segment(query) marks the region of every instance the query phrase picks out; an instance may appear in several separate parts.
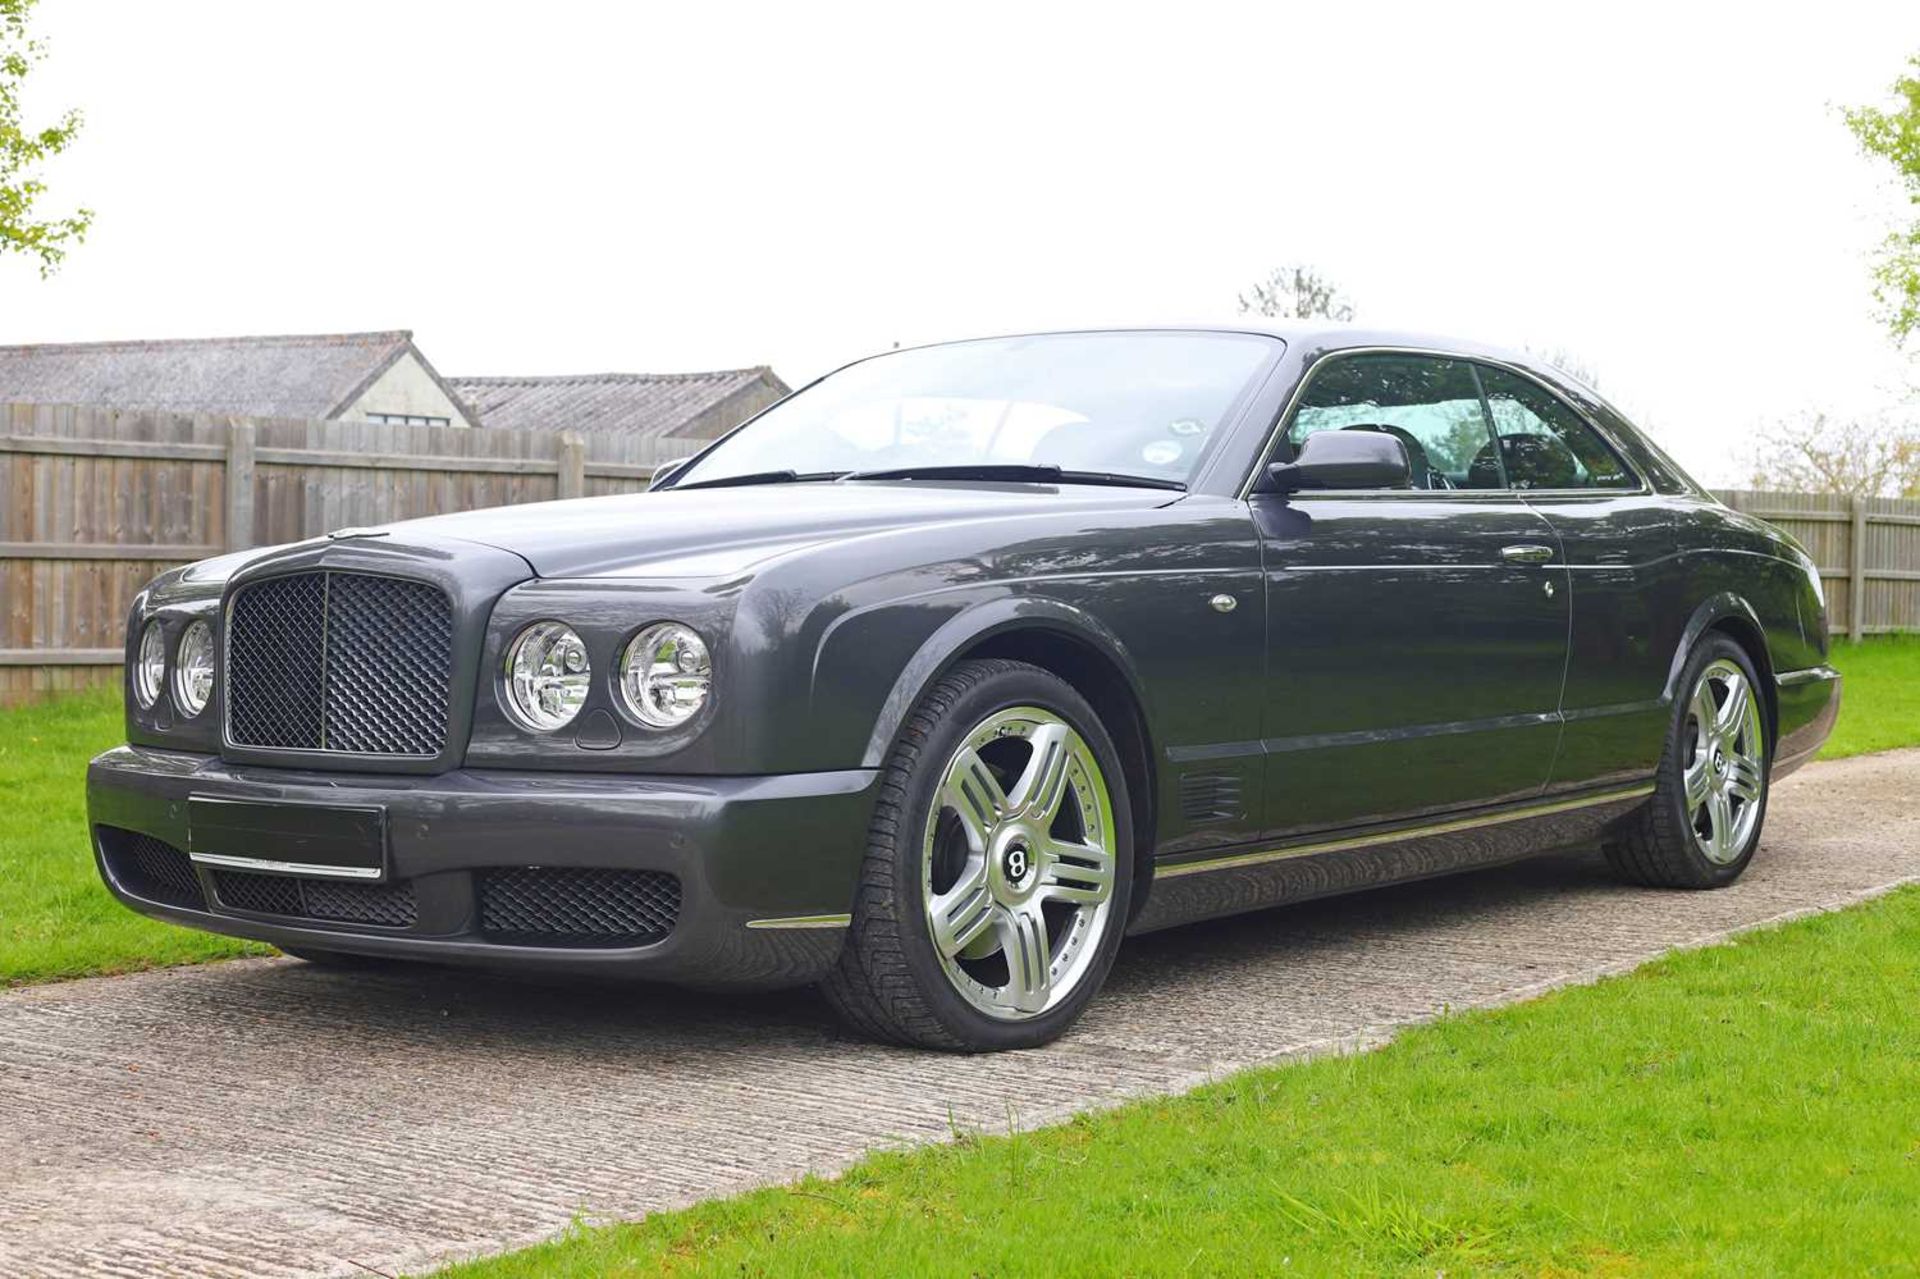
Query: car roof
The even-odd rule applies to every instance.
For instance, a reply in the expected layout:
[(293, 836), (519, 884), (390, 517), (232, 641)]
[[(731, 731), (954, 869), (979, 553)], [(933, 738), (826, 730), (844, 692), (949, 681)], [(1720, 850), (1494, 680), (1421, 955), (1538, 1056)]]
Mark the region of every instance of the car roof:
[(1178, 321), (1159, 323), (1107, 323), (977, 334), (918, 345), (939, 346), (1002, 338), (1056, 336), (1099, 333), (1155, 332), (1187, 332), (1261, 335), (1277, 338), (1292, 346), (1318, 352), (1364, 348), (1408, 348), (1490, 360), (1554, 374), (1558, 379), (1584, 386), (1576, 376), (1530, 353), (1483, 342), (1427, 331), (1376, 327), (1320, 320), (1287, 321), (1255, 317), (1241, 317), (1229, 320)]

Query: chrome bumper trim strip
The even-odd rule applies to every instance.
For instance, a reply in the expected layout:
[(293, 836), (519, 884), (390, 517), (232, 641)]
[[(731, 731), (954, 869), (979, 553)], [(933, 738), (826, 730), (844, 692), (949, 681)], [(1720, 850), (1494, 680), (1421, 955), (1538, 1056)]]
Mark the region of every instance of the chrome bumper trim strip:
[(826, 914), (822, 915), (765, 918), (747, 921), (746, 927), (750, 929), (819, 929), (842, 928), (850, 926), (851, 914)]
[(189, 858), (197, 864), (264, 873), (324, 878), (364, 880), (379, 880), (384, 873), (379, 867), (342, 867), (290, 862), (268, 859), (190, 851)]

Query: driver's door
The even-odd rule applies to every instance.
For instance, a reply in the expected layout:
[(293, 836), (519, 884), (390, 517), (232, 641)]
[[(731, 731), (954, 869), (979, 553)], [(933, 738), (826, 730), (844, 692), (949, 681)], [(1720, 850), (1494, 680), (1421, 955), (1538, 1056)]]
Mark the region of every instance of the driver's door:
[(1559, 703), (1568, 641), (1568, 576), (1554, 529), (1506, 487), (1499, 466), (1485, 464), (1493, 438), (1474, 373), (1461, 361), (1396, 353), (1335, 357), (1315, 372), (1286, 427), (1291, 445), (1317, 430), (1368, 430), (1395, 435), (1408, 447), (1415, 488), (1389, 491), (1310, 491), (1252, 497), (1267, 585), (1269, 654), (1263, 733), (1267, 757), (1268, 835), (1277, 836), (1423, 815), (1538, 795), (1547, 781), (1560, 733)]

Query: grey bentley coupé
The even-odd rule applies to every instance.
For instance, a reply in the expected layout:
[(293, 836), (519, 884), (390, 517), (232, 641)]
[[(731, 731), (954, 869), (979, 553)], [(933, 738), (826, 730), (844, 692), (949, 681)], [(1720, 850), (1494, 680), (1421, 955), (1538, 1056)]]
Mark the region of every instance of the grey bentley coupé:
[(1818, 749), (1840, 705), (1819, 573), (1792, 538), (1717, 501), (1591, 389), (1531, 357), (1433, 337), (1305, 325), (1058, 332), (958, 342), (876, 355), (818, 380), (654, 479), (650, 492), (446, 515), (221, 557), (163, 574), (138, 595), (126, 639), (128, 741), (90, 766), (90, 820), (101, 875), (132, 909), (190, 926), (264, 940), (320, 964), (410, 959), (737, 986), (817, 984), (856, 1027), (893, 1040), (960, 1051), (1034, 1046), (1062, 1033), (1097, 994), (1126, 935), (1580, 845), (1601, 848), (1623, 878), (1678, 889), (1729, 884), (1755, 855), (1772, 783)]

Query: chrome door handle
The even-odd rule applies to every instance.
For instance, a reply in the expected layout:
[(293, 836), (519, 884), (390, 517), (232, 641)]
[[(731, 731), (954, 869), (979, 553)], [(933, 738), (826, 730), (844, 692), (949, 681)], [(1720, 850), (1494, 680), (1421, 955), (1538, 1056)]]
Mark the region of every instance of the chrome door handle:
[(1501, 550), (1502, 558), (1510, 562), (1523, 563), (1542, 563), (1550, 561), (1554, 554), (1552, 547), (1539, 544), (1508, 545)]

